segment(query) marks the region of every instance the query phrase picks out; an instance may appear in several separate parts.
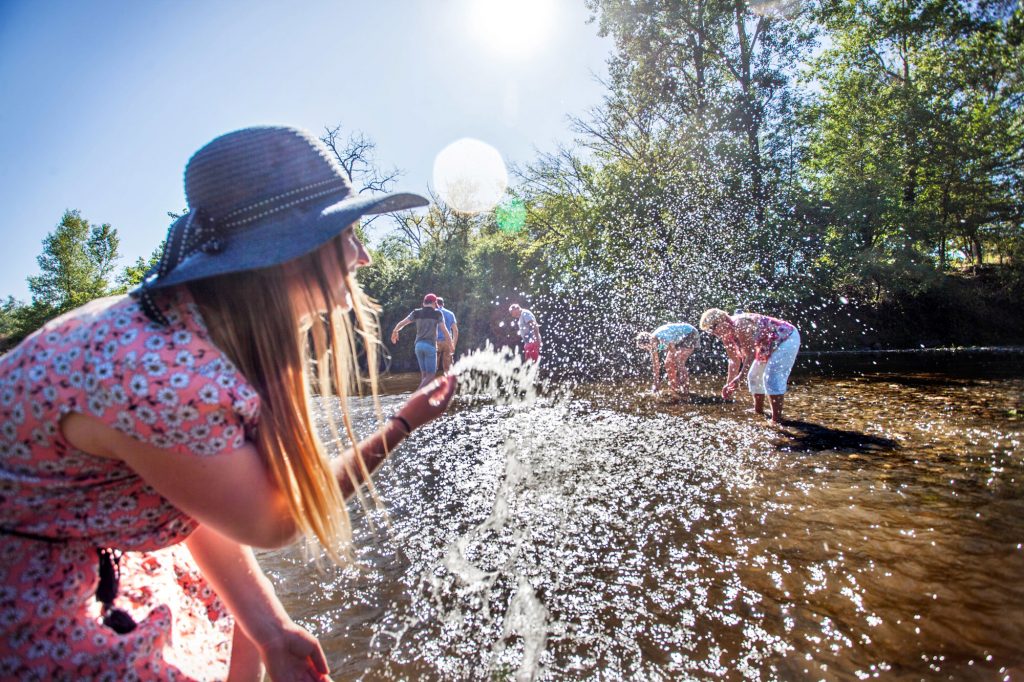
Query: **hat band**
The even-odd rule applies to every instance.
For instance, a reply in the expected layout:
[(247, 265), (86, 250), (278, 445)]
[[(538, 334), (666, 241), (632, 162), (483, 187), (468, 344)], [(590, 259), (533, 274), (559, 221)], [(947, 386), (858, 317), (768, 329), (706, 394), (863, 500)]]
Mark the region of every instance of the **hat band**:
[(137, 297), (146, 315), (155, 322), (167, 325), (168, 320), (155, 304), (150, 288), (156, 282), (167, 275), (182, 262), (199, 251), (213, 255), (223, 250), (227, 233), (238, 227), (325, 196), (343, 191), (347, 194), (350, 190), (350, 184), (342, 177), (336, 177), (297, 188), (230, 212), (216, 221), (201, 207), (194, 207), (170, 226), (160, 261), (147, 275)]
[[(269, 198), (248, 206), (229, 212), (217, 220), (218, 227), (227, 228), (245, 224), (275, 213), (342, 190), (349, 191), (350, 187), (348, 182), (344, 178), (334, 177), (329, 179), (292, 190)], [(253, 215), (246, 216), (247, 212)]]

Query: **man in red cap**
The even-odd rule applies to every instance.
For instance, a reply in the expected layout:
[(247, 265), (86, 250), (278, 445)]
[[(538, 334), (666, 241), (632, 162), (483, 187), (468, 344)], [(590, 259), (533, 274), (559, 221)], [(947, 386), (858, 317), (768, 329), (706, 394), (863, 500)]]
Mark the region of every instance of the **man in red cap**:
[(427, 386), (435, 377), (437, 365), (437, 341), (440, 336), (447, 344), (451, 344), (452, 340), (444, 321), (443, 315), (437, 308), (437, 298), (435, 294), (429, 293), (423, 298), (422, 307), (412, 311), (409, 315), (398, 322), (392, 331), (391, 338), (392, 345), (398, 343), (400, 330), (409, 324), (416, 323), (415, 352), (421, 375), (420, 387)]

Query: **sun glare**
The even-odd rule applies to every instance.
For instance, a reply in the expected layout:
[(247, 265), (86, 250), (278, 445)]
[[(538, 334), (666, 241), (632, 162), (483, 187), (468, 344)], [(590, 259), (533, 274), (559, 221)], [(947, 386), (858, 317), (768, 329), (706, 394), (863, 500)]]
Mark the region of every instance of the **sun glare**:
[(749, 7), (752, 12), (761, 16), (772, 17), (778, 17), (784, 19), (792, 19), (799, 15), (801, 8), (801, 0), (761, 0), (750, 3)]
[(508, 184), (508, 176), (505, 164), (499, 152), (492, 146), (482, 141), (470, 138), (462, 138), (444, 148), (435, 158), (433, 170), (433, 180), (435, 188), (445, 204), (457, 212), (471, 214), (490, 210), (502, 199)]
[(528, 56), (541, 46), (550, 34), (553, 23), (554, 7), (554, 0), (471, 0), (469, 11), (469, 26), (474, 36), (487, 47), (503, 54), (513, 56)]

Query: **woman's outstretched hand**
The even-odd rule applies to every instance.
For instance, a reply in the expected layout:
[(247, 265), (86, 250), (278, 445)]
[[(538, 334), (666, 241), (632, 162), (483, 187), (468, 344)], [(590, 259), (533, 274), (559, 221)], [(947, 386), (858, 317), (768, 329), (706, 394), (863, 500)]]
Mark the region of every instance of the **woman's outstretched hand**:
[(269, 678), (275, 682), (319, 682), (323, 680), (330, 680), (327, 676), (329, 672), (325, 656), (317, 639), (304, 629), (293, 623), (291, 623), (268, 642), (257, 642), (257, 647), (266, 666)]
[(457, 380), (453, 374), (446, 374), (413, 393), (397, 414), (406, 420), (410, 427), (414, 430), (441, 415), (446, 409), (454, 394), (457, 384)]

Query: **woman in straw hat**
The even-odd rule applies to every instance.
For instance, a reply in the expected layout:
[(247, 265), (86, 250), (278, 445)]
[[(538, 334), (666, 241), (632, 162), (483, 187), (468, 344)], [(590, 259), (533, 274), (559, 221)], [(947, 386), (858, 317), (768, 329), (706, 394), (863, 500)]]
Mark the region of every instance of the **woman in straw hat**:
[(748, 366), (748, 388), (753, 397), (753, 412), (764, 415), (764, 397), (768, 395), (772, 422), (781, 424), (783, 416), (784, 396), (787, 390), (787, 382), (800, 347), (800, 335), (798, 329), (791, 323), (762, 314), (738, 312), (731, 316), (722, 309), (712, 308), (704, 312), (699, 323), (701, 329), (712, 333), (723, 342), (728, 358), (727, 380), (722, 390), (722, 397), (729, 401), (735, 393), (744, 365)]
[[(376, 398), (376, 311), (353, 278), (371, 260), (352, 228), (360, 216), (426, 205), (416, 194), (357, 197), (341, 167), (314, 136), (294, 128), (244, 129), (215, 139), (192, 156), (184, 175), (189, 212), (171, 226), (159, 266), (133, 295), (95, 301), (52, 321), (0, 360), (0, 679), (218, 679), (258, 679), (264, 667), (272, 679), (318, 679), (329, 672), (317, 639), (291, 621), (255, 560), (251, 547), (280, 547), (302, 535), (317, 542), (338, 562), (346, 558), (351, 535), (345, 502), (410, 432), (443, 412), (455, 390), (455, 379), (447, 376), (416, 392), (376, 433), (357, 443), (343, 397), (343, 429), (351, 448), (329, 461), (310, 410), (310, 385), (335, 388), (342, 397), (367, 383)], [(368, 377), (361, 377), (355, 357), (357, 347), (367, 354)]]

